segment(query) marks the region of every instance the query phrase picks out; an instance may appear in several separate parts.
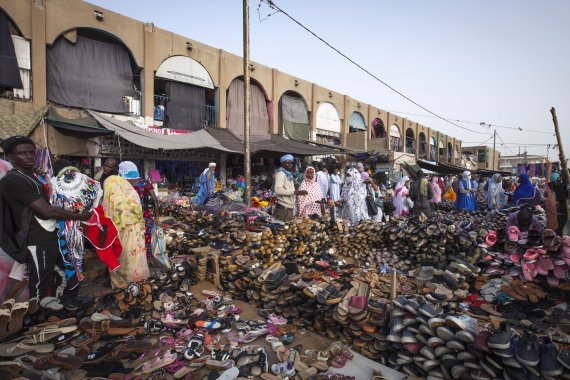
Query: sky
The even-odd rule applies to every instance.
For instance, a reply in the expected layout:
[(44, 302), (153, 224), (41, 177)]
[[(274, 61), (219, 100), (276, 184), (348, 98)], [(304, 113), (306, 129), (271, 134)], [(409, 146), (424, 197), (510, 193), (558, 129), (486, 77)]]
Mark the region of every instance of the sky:
[[(250, 47), (252, 60), (415, 121), (462, 140), (465, 147), (486, 142), (492, 146), (493, 125), (497, 127), (496, 145), (503, 156), (526, 151), (530, 154), (548, 154), (558, 160), (558, 150), (548, 149), (547, 144), (556, 145), (550, 107), (556, 108), (566, 155), (570, 155), (570, 26), (567, 18), (570, 13), (570, 1), (564, 0), (471, 0), (402, 0), (396, 1), (374, 0), (274, 0), (277, 6), (389, 85), (429, 110), (473, 131), (468, 131), (431, 116), (428, 112), (411, 103), (366, 74), (297, 25), (281, 12), (277, 12), (259, 0), (250, 0)], [(238, 55), (243, 56), (242, 23), (242, 0), (160, 0), (91, 0), (94, 4), (144, 22), (153, 22), (156, 26)]]

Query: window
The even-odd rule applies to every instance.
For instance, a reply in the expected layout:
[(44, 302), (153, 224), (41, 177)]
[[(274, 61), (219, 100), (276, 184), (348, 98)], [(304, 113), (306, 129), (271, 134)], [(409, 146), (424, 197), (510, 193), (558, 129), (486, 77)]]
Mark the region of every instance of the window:
[(398, 126), (393, 124), (390, 128), (390, 146), (392, 151), (400, 151), (401, 147), (400, 140), (400, 131)]
[(481, 163), (486, 162), (487, 155), (486, 154), (486, 150), (478, 150), (477, 153), (477, 161)]

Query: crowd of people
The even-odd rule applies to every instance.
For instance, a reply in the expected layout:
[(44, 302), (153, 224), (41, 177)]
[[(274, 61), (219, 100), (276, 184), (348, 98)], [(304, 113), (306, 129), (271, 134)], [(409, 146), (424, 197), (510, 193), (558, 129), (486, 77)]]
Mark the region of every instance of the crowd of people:
[[(151, 235), (158, 212), (158, 201), (151, 185), (142, 178), (135, 164), (129, 161), (120, 162), (113, 158), (107, 159), (95, 180), (82, 173), (67, 160), (61, 159), (54, 163), (51, 177), (36, 170), (36, 147), (33, 141), (27, 137), (15, 136), (2, 141), (2, 148), (9, 161), (1, 161), (3, 178), (0, 182), (1, 222), (1, 234), (0, 247), (15, 263), (5, 275), (18, 280), (28, 276), (29, 300), (29, 314), (48, 304), (52, 309), (73, 303), (78, 293), (83, 271), (82, 264), (86, 241), (93, 246), (99, 257), (109, 268), (112, 288), (126, 287), (130, 282), (143, 280), (149, 277), (150, 273), (147, 259), (151, 253)], [(4, 299), (10, 298), (14, 294), (5, 294)]]
[(527, 174), (520, 174), (515, 181), (503, 178), (501, 174), (497, 173), (488, 178), (472, 178), (470, 171), (464, 171), (460, 176), (450, 175), (445, 176), (433, 175), (430, 180), (423, 172), (418, 172), (414, 180), (404, 174), (393, 188), (384, 184), (377, 184), (361, 161), (347, 170), (342, 181), (337, 167), (330, 175), (326, 166), (320, 165), (317, 170), (312, 165), (306, 168), (301, 186), (295, 188), (292, 171), (294, 160), (293, 155), (286, 155), (280, 158), (281, 167), (277, 169), (274, 178), (274, 192), (276, 199), (274, 216), (279, 220), (288, 221), (296, 216), (305, 217), (313, 215), (319, 217), (330, 212), (355, 224), (366, 220), (387, 221), (392, 217), (399, 217), (409, 215), (429, 215), (431, 205), (450, 201), (458, 210), (475, 211), (482, 205), (490, 209), (500, 209), (511, 205), (515, 206), (526, 205), (534, 207), (542, 207), (546, 216), (546, 226), (560, 233), (567, 222), (566, 200), (568, 196), (567, 187), (559, 173), (550, 172), (545, 180), (532, 181)]

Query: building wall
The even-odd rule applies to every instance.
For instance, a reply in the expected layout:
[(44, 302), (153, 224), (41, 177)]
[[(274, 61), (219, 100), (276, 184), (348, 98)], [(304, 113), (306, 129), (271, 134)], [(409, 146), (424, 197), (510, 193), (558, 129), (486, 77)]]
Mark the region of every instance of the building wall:
[[(65, 33), (69, 34), (78, 28), (94, 28), (110, 34), (124, 44), (141, 70), (141, 90), (143, 94), (143, 115), (148, 126), (153, 124), (155, 72), (167, 58), (175, 56), (186, 56), (200, 63), (209, 73), (217, 90), (217, 125), (225, 129), (227, 117), (226, 105), (228, 88), (232, 80), (243, 75), (243, 61), (241, 57), (157, 27), (150, 23), (144, 23), (86, 2), (74, 0), (0, 0), (0, 6), (14, 22), (26, 39), (31, 40), (33, 87), (33, 97), (31, 102), (0, 99), (1, 113), (23, 113), (39, 109), (47, 103), (46, 84), (46, 49)], [(316, 110), (321, 102), (330, 102), (335, 106), (341, 120), (341, 140), (344, 145), (360, 149), (389, 149), (389, 129), (392, 124), (397, 124), (400, 130), (402, 152), (405, 148), (405, 133), (408, 126), (414, 130), (414, 149), (418, 151), (419, 124), (358, 100), (253, 61), (250, 76), (264, 88), (273, 115), (270, 119), (270, 132), (279, 134), (278, 115), (279, 99), (285, 91), (294, 91), (301, 95), (306, 103), (313, 132), (316, 128)], [(367, 132), (348, 135), (348, 120), (354, 111), (361, 113), (368, 128)], [(387, 137), (385, 141), (370, 141), (370, 128), (372, 120), (378, 116), (384, 122)], [(429, 128), (422, 126), (428, 142), (431, 135)], [(94, 11), (103, 12), (103, 20), (97, 20)], [(186, 48), (189, 42), (193, 48)]]
[[(470, 152), (472, 154), (476, 157), (478, 157), (478, 151), (485, 151), (486, 159), (483, 161), (479, 161), (477, 163), (478, 169), (482, 169), (499, 170), (500, 158), (500, 152), (488, 146), (475, 146), (471, 147), (464, 147), (462, 151), (466, 152)], [(493, 164), (493, 151), (495, 154), (495, 159)]]

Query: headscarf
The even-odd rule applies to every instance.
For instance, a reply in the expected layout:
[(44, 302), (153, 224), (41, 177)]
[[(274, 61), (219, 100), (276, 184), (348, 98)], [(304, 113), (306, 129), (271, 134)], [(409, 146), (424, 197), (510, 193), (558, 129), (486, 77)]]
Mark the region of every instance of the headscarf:
[(294, 157), (290, 154), (286, 154), (280, 158), (280, 164), (284, 164), (282, 163), (289, 161), (294, 161)]
[(308, 166), (305, 171), (303, 180), (299, 186), (298, 190), (305, 190), (309, 193), (306, 195), (297, 197), (297, 211), (299, 216), (307, 216), (312, 214), (316, 214), (321, 215), (321, 209), (320, 205), (314, 202), (321, 200), (323, 196), (320, 186), (316, 180), (316, 176), (311, 180), (307, 178), (307, 173), (311, 168), (316, 172), (315, 168), (311, 166)]
[(403, 186), (404, 186), (407, 181), (409, 181), (409, 177), (407, 176), (403, 176), (398, 182), (396, 185), (395, 190), (397, 192), (399, 192)]
[(215, 167), (217, 166), (215, 162), (210, 162), (208, 166), (208, 168), (211, 168), (212, 166)]
[(104, 184), (104, 193), (102, 203), (105, 212), (112, 220), (119, 231), (124, 230), (127, 226), (138, 223), (144, 223), (141, 201), (139, 195), (131, 184), (125, 179), (119, 176), (114, 175), (107, 178)]
[(359, 162), (356, 165), (356, 169), (361, 173), (365, 171), (365, 169), (363, 163)]
[(362, 181), (365, 181), (370, 177), (368, 172), (364, 172), (360, 173)]
[(137, 167), (133, 162), (129, 161), (124, 161), (119, 164), (119, 174), (122, 178), (127, 179), (136, 179), (140, 178), (140, 174)]
[(550, 176), (550, 180), (553, 182), (555, 182), (559, 179), (560, 175), (559, 173), (553, 172)]
[(434, 176), (432, 179), (431, 187), (432, 187), (433, 196), (431, 200), (431, 202), (437, 203), (441, 202), (441, 198), (442, 192), (439, 182), (440, 180), (438, 176)]
[(488, 207), (492, 209), (495, 208), (501, 208), (506, 206), (507, 200), (504, 190), (502, 186), (502, 181), (498, 180), (502, 177), (498, 172), (491, 177), (491, 179), (489, 180), (487, 200)]
[(462, 174), (463, 179), (465, 182), (467, 187), (466, 188), (466, 189), (470, 189), (472, 188), (471, 179), (471, 172), (469, 171), (464, 171)]
[(513, 194), (512, 199), (513, 204), (517, 204), (520, 200), (529, 199), (533, 199), (535, 196), (535, 188), (532, 184), (527, 174), (521, 174), (519, 177), (519, 184)]

